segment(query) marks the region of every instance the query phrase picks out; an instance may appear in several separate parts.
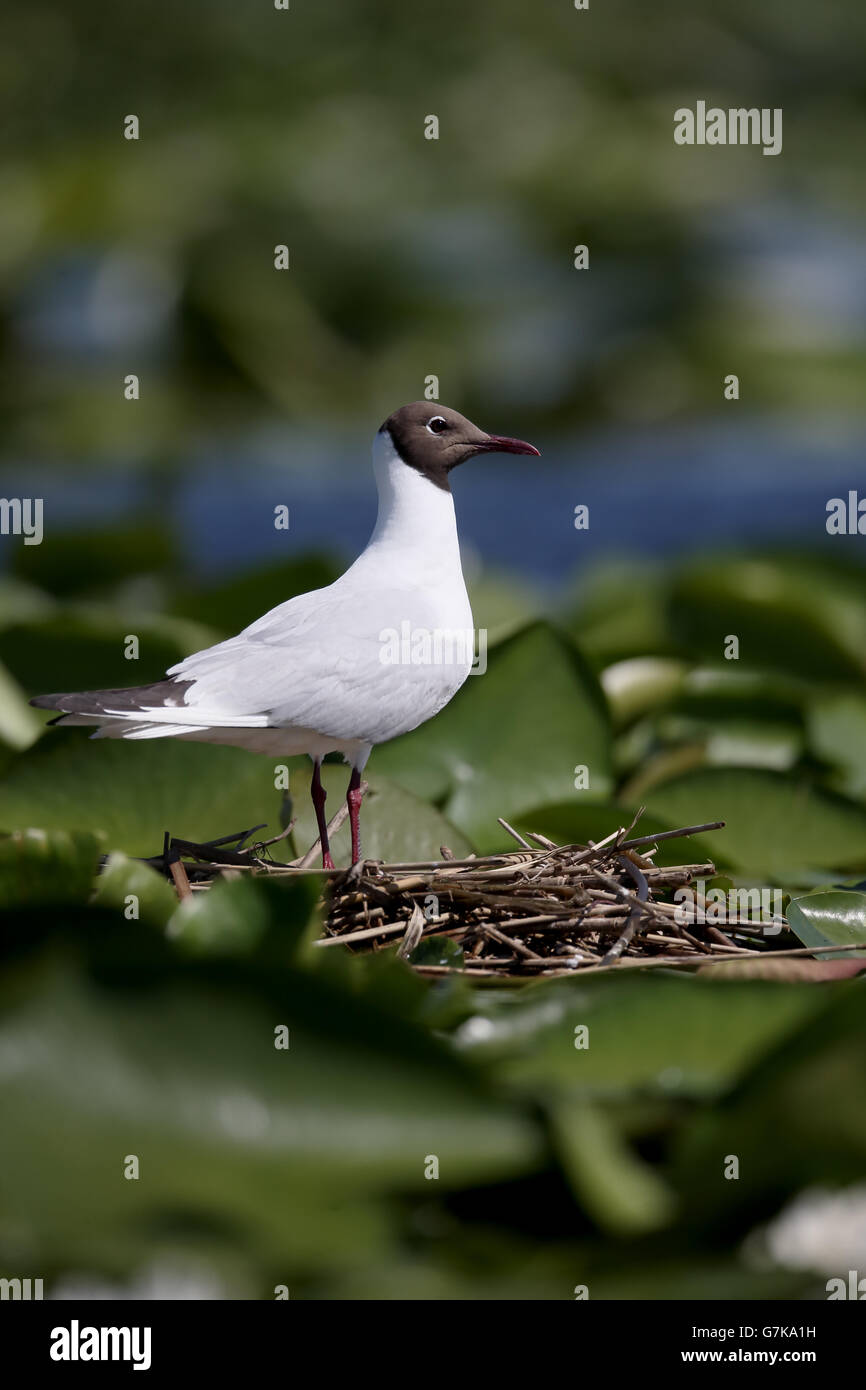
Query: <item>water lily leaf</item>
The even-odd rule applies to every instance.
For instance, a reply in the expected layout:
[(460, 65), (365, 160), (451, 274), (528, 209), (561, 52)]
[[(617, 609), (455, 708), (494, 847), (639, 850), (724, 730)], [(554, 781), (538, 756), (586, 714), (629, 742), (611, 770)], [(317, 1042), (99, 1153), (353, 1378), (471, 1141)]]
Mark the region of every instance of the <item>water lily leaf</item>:
[[(866, 893), (832, 890), (813, 893), (794, 899), (789, 905), (787, 915), (788, 924), (803, 944), (810, 947), (837, 946), (866, 943)], [(816, 950), (817, 959), (831, 961), (839, 958), (839, 953), (824, 954)], [(866, 949), (850, 953), (857, 958), (866, 957)], [(851, 959), (846, 952), (844, 959)]]
[[(752, 1227), (756, 1210), (777, 1211), (783, 1201), (806, 1188), (834, 1188), (862, 1180), (866, 1155), (866, 1022), (864, 1018), (862, 981), (855, 980), (806, 990), (800, 985), (777, 986), (822, 1001), (823, 1006), (807, 1015), (795, 1032), (778, 1037), (773, 1047), (757, 1056), (723, 1104), (705, 1109), (675, 1134), (670, 1179), (684, 1202), (683, 1216), (693, 1228), (730, 1240), (733, 1232), (743, 1233)], [(725, 1181), (724, 1167), (735, 1156), (741, 1181)], [(746, 987), (719, 983), (719, 990)], [(713, 1202), (707, 1203), (708, 1184), (712, 1184)]]
[(188, 585), (175, 595), (171, 605), (171, 612), (205, 625), (226, 636), (237, 633), (274, 606), (298, 594), (326, 586), (338, 577), (342, 569), (331, 559), (315, 552), (258, 568), (249, 573), (233, 575), (229, 580), (199, 588)]
[[(572, 796), (576, 804), (606, 798), (612, 786), (612, 749), (608, 717), (598, 683), (569, 640), (541, 622), (496, 646), (489, 654), (487, 672), (470, 678), (452, 702), (433, 721), (376, 751), (377, 767), (420, 795), (442, 799), (444, 812), (483, 850), (503, 845), (503, 833), (496, 823), (499, 816), (511, 820), (529, 807)], [(576, 767), (587, 767), (588, 787), (575, 791)]]
[(715, 557), (690, 564), (673, 583), (670, 600), (671, 619), (685, 647), (719, 662), (723, 658), (727, 639), (734, 633), (739, 639), (739, 658), (748, 663), (765, 665), (826, 682), (835, 679), (862, 679), (866, 671), (866, 599), (858, 582), (804, 556), (767, 558), (736, 556)]
[(178, 742), (172, 739), (132, 742), (89, 739), (84, 730), (56, 729), (11, 765), (0, 784), (0, 828), (10, 830), (38, 824), (48, 830), (75, 827), (105, 833), (107, 848), (146, 858), (162, 851), (164, 831), (196, 842), (215, 838), (264, 822), (278, 834), (281, 793), (274, 789), (274, 760), (238, 749)]
[(854, 692), (844, 692), (824, 697), (815, 701), (807, 711), (807, 728), (811, 747), (818, 756), (831, 764), (836, 771), (839, 789), (855, 798), (866, 798), (866, 699)]
[(463, 965), (464, 952), (458, 943), (446, 937), (430, 936), (420, 941), (410, 954), (408, 958), (412, 965), (442, 966), (459, 967)]
[(601, 565), (587, 576), (581, 575), (579, 594), (570, 606), (575, 612), (569, 626), (589, 660), (597, 667), (636, 657), (676, 654), (669, 628), (667, 605), (669, 578), (656, 567), (632, 560), (618, 559), (610, 563)]
[(758, 877), (794, 875), (805, 868), (852, 869), (866, 863), (866, 809), (820, 788), (806, 777), (745, 768), (717, 768), (692, 772), (653, 788), (646, 794), (649, 811), (671, 823), (682, 824), (722, 820), (726, 829), (701, 837), (712, 857), (727, 866)]
[(616, 1234), (642, 1234), (667, 1225), (673, 1213), (675, 1203), (672, 1194), (657, 1173), (633, 1153), (610, 1115), (597, 1105), (572, 1099), (559, 1101), (549, 1107), (555, 1145), (577, 1199), (601, 1225)]
[(168, 936), (192, 954), (235, 956), (254, 951), (260, 947), (266, 935), (273, 930), (279, 939), (282, 963), (295, 962), (321, 931), (321, 914), (317, 907), (323, 886), (320, 877), (314, 874), (296, 878), (259, 880), (253, 885), (248, 877), (217, 881), (206, 891), (198, 891), (175, 906), (167, 927)]
[[(29, 964), (26, 990), (7, 972), (0, 994), (0, 1046), (17, 1064), (3, 1076), (1, 1151), (5, 1201), (42, 1248), (73, 1264), (129, 1266), (153, 1255), (172, 1234), (220, 1249), (243, 1242), (262, 1262), (291, 1273), (341, 1262), (382, 1242), (377, 1196), (391, 1189), (424, 1191), (427, 1156), (436, 1155), (443, 1181), (451, 1185), (514, 1176), (537, 1168), (544, 1150), (537, 1125), (524, 1106), (485, 1095), (473, 1074), (429, 1041), (420, 1026), (401, 1025), (403, 1045), (384, 1046), (395, 1026), (370, 1004), (361, 1010), (350, 989), (321, 988), (299, 968), (273, 981), (270, 993), (195, 974), (119, 993), (93, 985), (63, 964), (47, 961), (38, 972)], [(129, 1154), (138, 1158), (142, 1181), (123, 1181)], [(57, 1143), (63, 1144), (63, 1164), (56, 1164)], [(279, 1029), (288, 1046), (274, 1046)]]
[[(458, 859), (472, 852), (472, 844), (449, 818), (429, 803), (379, 773), (377, 751), (371, 761), (368, 780), (369, 786), (361, 808), (362, 855), (391, 862), (439, 859), (441, 847), (445, 844)], [(316, 821), (309, 792), (310, 764), (306, 759), (291, 775), (292, 814), (298, 819), (293, 838), (300, 853), (317, 839)], [(349, 770), (344, 764), (330, 763), (322, 768), (322, 781), (328, 795), (326, 813), (330, 819), (345, 801)], [(347, 821), (332, 839), (332, 853), (336, 864), (349, 864), (351, 856), (350, 829)]]
[[(515, 818), (514, 828), (526, 836), (527, 832), (537, 832), (559, 845), (598, 843), (620, 828), (628, 829), (635, 813), (618, 803), (580, 804), (565, 802), (537, 807)], [(706, 863), (711, 857), (705, 834), (691, 837), (681, 837), (659, 843), (654, 862), (659, 865), (673, 865), (687, 863)], [(639, 838), (678, 828), (654, 815), (642, 814), (625, 838)]]
[(102, 847), (98, 836), (81, 830), (47, 830), (31, 828), (0, 836), (0, 909), (45, 904), (82, 902), (89, 898)]
[(754, 1058), (824, 1005), (820, 993), (760, 982), (735, 983), (655, 974), (640, 979), (630, 976), (548, 981), (528, 986), (517, 996), (486, 995), (477, 1001), (476, 1014), (458, 1027), (454, 1039), (460, 1051), (496, 1067), (497, 1074), (536, 1093), (564, 1088), (589, 1100), (632, 1090), (679, 1096), (712, 1096), (734, 1079)]
[(138, 576), (164, 573), (171, 570), (175, 560), (171, 531), (163, 524), (149, 524), (140, 517), (135, 524), (90, 530), (51, 531), (39, 547), (20, 546), (14, 551), (13, 566), (15, 574), (25, 581), (31, 581), (61, 598), (105, 592), (114, 594), (122, 583)]
[(122, 911), (129, 920), (141, 920), (161, 927), (165, 925), (178, 906), (177, 894), (171, 884), (151, 867), (120, 852), (116, 852), (109, 855), (106, 863), (96, 880), (93, 897), (96, 904)]
[(600, 673), (600, 682), (607, 698), (615, 724), (620, 727), (660, 705), (667, 704), (683, 686), (688, 671), (685, 663), (668, 657), (646, 656), (631, 658), (608, 666)]
[(12, 749), (22, 750), (31, 746), (43, 732), (44, 720), (28, 703), (23, 690), (4, 667), (0, 666), (0, 739)]
[(763, 960), (759, 957), (713, 962), (699, 967), (698, 973), (703, 976), (744, 980), (749, 979), (760, 979), (811, 984), (852, 978), (866, 969), (859, 961), (846, 958), (805, 959), (793, 957), (789, 959), (781, 958)]
[[(214, 640), (213, 632), (184, 619), (135, 611), (120, 613), (112, 609), (79, 606), (56, 610), (43, 619), (11, 625), (0, 632), (0, 658), (26, 690), (33, 694), (132, 686), (163, 678), (166, 669), (190, 652), (208, 645)], [(136, 639), (137, 648), (129, 640)]]

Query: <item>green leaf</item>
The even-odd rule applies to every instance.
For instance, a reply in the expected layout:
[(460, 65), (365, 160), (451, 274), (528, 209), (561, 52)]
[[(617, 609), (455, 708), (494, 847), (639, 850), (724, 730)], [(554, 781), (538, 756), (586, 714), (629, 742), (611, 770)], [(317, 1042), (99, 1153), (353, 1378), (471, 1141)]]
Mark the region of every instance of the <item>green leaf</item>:
[[(778, 1038), (774, 1047), (756, 1058), (722, 1106), (708, 1107), (675, 1134), (669, 1178), (684, 1202), (684, 1219), (698, 1240), (721, 1238), (727, 1244), (754, 1227), (756, 1212), (774, 1213), (785, 1200), (806, 1188), (831, 1188), (862, 1181), (866, 1157), (866, 1021), (861, 980), (827, 986), (787, 987), (822, 1000), (823, 1007), (805, 1016), (797, 1031)], [(734, 1156), (739, 1162), (739, 1181), (725, 1181), (724, 1165)]]
[(44, 904), (84, 902), (90, 895), (101, 849), (98, 837), (80, 829), (75, 831), (35, 829), (31, 828), (0, 836), (0, 909)]
[[(866, 943), (866, 893), (831, 890), (809, 894), (793, 900), (788, 906), (787, 922), (804, 946), (815, 947)], [(865, 949), (857, 952), (824, 954), (816, 950), (817, 959), (835, 960), (866, 957)]]
[(35, 710), (30, 707), (22, 689), (6, 670), (0, 665), (0, 739), (12, 749), (21, 750), (28, 748), (37, 740), (43, 730), (44, 720)]
[[(496, 825), (499, 816), (510, 820), (535, 805), (572, 796), (576, 804), (606, 797), (611, 789), (611, 734), (603, 698), (596, 680), (570, 642), (556, 631), (539, 622), (491, 650), (486, 673), (471, 677), (448, 707), (421, 728), (377, 750), (377, 766), (420, 795), (444, 800), (444, 812), (473, 840), (480, 851), (501, 846), (508, 836)], [(575, 766), (589, 767), (589, 790), (574, 791)]]
[(652, 788), (647, 795), (648, 811), (676, 825), (722, 820), (726, 828), (701, 837), (712, 857), (724, 865), (755, 876), (782, 877), (812, 868), (854, 869), (866, 863), (866, 809), (820, 788), (805, 777), (754, 769), (722, 768), (696, 771)]
[[(44, 619), (10, 625), (0, 632), (0, 658), (24, 688), (34, 694), (132, 686), (161, 679), (167, 669), (185, 655), (214, 641), (214, 633), (187, 620), (142, 612), (134, 607), (123, 613), (108, 608), (78, 605), (57, 609)], [(138, 638), (138, 658), (127, 658), (130, 637)]]
[(0, 630), (25, 622), (38, 622), (54, 613), (57, 607), (54, 599), (38, 587), (7, 575), (0, 579)]
[(818, 757), (829, 762), (838, 774), (837, 781), (840, 790), (855, 798), (866, 799), (866, 699), (852, 691), (827, 696), (816, 701), (807, 711), (807, 729), (811, 746)]
[[(473, 1073), (428, 1040), (420, 1026), (401, 1024), (332, 983), (326, 989), (299, 966), (257, 989), (249, 976), (196, 975), (197, 962), (178, 980), (115, 991), (93, 985), (55, 960), (39, 970), (29, 964), (25, 981), (8, 972), (0, 988), (0, 1049), (17, 1063), (2, 1076), (3, 1125), (0, 1132), (5, 1204), (51, 1264), (136, 1266), (174, 1237), (208, 1251), (248, 1249), (261, 1264), (298, 1277), (303, 1271), (367, 1258), (384, 1240), (378, 1196), (389, 1191), (430, 1193), (424, 1170), (428, 1155), (437, 1155), (444, 1186), (503, 1179), (536, 1169), (544, 1150), (539, 1127), (524, 1106), (488, 1096)], [(140, 1181), (124, 1180), (125, 1155), (139, 1156)], [(288, 1028), (288, 1049), (275, 1048), (277, 1028)], [(63, 1163), (55, 1161), (62, 1140)]]
[(671, 652), (672, 642), (668, 628), (667, 597), (669, 579), (657, 566), (618, 558), (595, 568), (587, 575), (581, 575), (579, 591), (570, 607), (574, 609), (574, 616), (569, 626), (589, 660), (598, 668), (634, 657), (649, 656), (653, 658)]
[(252, 572), (232, 575), (230, 579), (206, 587), (196, 588), (187, 585), (175, 596), (171, 605), (172, 612), (205, 625), (225, 635), (232, 635), (240, 631), (275, 605), (296, 595), (329, 585), (338, 577), (341, 568), (331, 559), (315, 552), (255, 568)]
[[(363, 856), (392, 862), (439, 859), (441, 846), (446, 845), (458, 859), (472, 852), (472, 845), (455, 824), (433, 806), (386, 777), (379, 775), (377, 749), (371, 761), (368, 790), (363, 801), (360, 816)], [(311, 774), (309, 762), (305, 759), (302, 766), (291, 774), (292, 813), (298, 820), (293, 834), (300, 853), (314, 842), (318, 833), (309, 788)], [(322, 766), (322, 781), (328, 795), (326, 814), (330, 818), (345, 801), (349, 772), (345, 765), (335, 763)], [(351, 856), (350, 829), (347, 821), (332, 839), (332, 852), (336, 864), (349, 864)]]
[(248, 875), (231, 881), (219, 880), (208, 890), (195, 892), (179, 904), (175, 901), (173, 913), (167, 927), (168, 936), (193, 954), (235, 956), (256, 950), (272, 928), (279, 934), (282, 963), (295, 962), (321, 931), (321, 915), (317, 908), (323, 883), (316, 874), (296, 878), (251, 880)]
[(610, 1115), (598, 1105), (571, 1100), (560, 1101), (549, 1108), (556, 1148), (577, 1198), (601, 1225), (618, 1235), (646, 1233), (664, 1226), (670, 1221), (675, 1206), (672, 1195), (656, 1172), (633, 1153)]
[(409, 955), (409, 961), (413, 965), (462, 967), (464, 960), (463, 948), (456, 942), (444, 936), (433, 936), (422, 939)]
[(710, 1096), (725, 1087), (760, 1053), (823, 1005), (819, 993), (757, 981), (742, 984), (655, 973), (640, 979), (628, 975), (542, 982), (525, 987), (517, 996), (485, 995), (478, 1000), (475, 1016), (459, 1026), (454, 1039), (460, 1051), (495, 1068), (498, 1075), (537, 1094), (564, 1088), (589, 1100), (630, 1092), (673, 1096)]
[(535, 591), (526, 577), (522, 575), (518, 578), (507, 573), (490, 569), (486, 564), (480, 575), (466, 581), (476, 628), (487, 632), (488, 644), (497, 644), (538, 618), (545, 610), (546, 604), (543, 596)]
[(825, 682), (836, 679), (862, 680), (866, 672), (866, 607), (861, 580), (841, 574), (807, 556), (759, 558), (734, 555), (702, 559), (687, 567), (674, 582), (669, 605), (673, 623), (687, 651), (700, 653), (717, 662), (723, 658), (728, 637), (735, 633), (739, 640), (739, 658), (751, 665), (762, 664)]
[(608, 701), (614, 722), (618, 726), (623, 726), (652, 709), (667, 704), (682, 687), (687, 673), (686, 663), (665, 657), (646, 656), (632, 658), (608, 666), (600, 675), (600, 681)]
[(64, 599), (72, 595), (86, 595), (104, 592), (115, 594), (122, 583), (133, 578), (167, 571), (175, 558), (170, 527), (162, 519), (149, 523), (140, 516), (129, 525), (82, 531), (52, 531), (41, 546), (35, 547), (20, 546), (15, 550), (13, 565), (15, 574)]
[(129, 897), (135, 898), (133, 918), (161, 927), (165, 925), (178, 906), (177, 894), (171, 884), (151, 867), (116, 851), (111, 854), (96, 881), (93, 899), (99, 906), (109, 907), (126, 913), (130, 910)]
[(89, 739), (83, 730), (56, 729), (14, 762), (0, 784), (0, 827), (11, 830), (37, 824), (49, 830), (75, 827), (105, 833), (107, 848), (146, 858), (162, 851), (164, 832), (200, 842), (266, 822), (278, 834), (280, 795), (274, 788), (274, 760), (238, 749), (165, 739), (140, 742)]

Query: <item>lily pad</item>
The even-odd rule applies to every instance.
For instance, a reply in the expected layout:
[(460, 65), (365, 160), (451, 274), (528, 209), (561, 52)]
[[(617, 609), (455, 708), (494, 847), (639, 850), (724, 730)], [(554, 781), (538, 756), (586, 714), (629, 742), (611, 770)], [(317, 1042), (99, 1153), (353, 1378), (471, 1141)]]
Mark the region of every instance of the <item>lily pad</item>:
[[(866, 893), (836, 890), (812, 893), (795, 899), (789, 904), (787, 915), (788, 923), (803, 945), (811, 947), (866, 944)], [(826, 960), (858, 958), (866, 957), (865, 949), (857, 952), (823, 954), (816, 949), (818, 959)]]
[[(441, 847), (445, 844), (458, 859), (472, 852), (472, 844), (450, 819), (432, 805), (379, 773), (374, 752), (369, 774), (369, 788), (362, 804), (360, 820), (363, 856), (392, 862), (439, 859)], [(309, 788), (311, 774), (309, 761), (305, 760), (291, 775), (292, 814), (298, 819), (293, 838), (300, 853), (317, 838), (317, 828)], [(328, 795), (326, 814), (330, 818), (345, 801), (349, 770), (344, 764), (330, 763), (322, 768), (322, 781)], [(347, 821), (332, 839), (332, 853), (336, 864), (349, 864), (351, 856), (350, 829)]]
[[(376, 751), (376, 766), (418, 794), (442, 800), (444, 812), (482, 851), (503, 843), (497, 817), (512, 819), (530, 807), (571, 797), (576, 804), (607, 798), (612, 786), (612, 755), (609, 719), (598, 683), (569, 639), (540, 622), (493, 648), (485, 674), (471, 677), (451, 703), (432, 722)], [(588, 784), (576, 791), (577, 778)]]
[(35, 747), (17, 758), (0, 783), (0, 829), (13, 830), (36, 825), (48, 830), (75, 828), (104, 832), (107, 849), (145, 858), (161, 852), (165, 830), (188, 840), (209, 840), (265, 822), (278, 834), (281, 793), (275, 790), (274, 760), (238, 749), (179, 742), (173, 739), (133, 742), (89, 739), (84, 729), (51, 730)]
[(832, 765), (837, 775), (836, 780), (840, 790), (855, 798), (866, 798), (866, 699), (856, 692), (840, 692), (815, 701), (807, 712), (807, 726), (809, 739), (814, 752)]
[(712, 857), (739, 872), (783, 878), (809, 868), (853, 869), (866, 864), (866, 808), (826, 791), (806, 776), (745, 768), (713, 768), (692, 772), (651, 789), (647, 796), (648, 811), (676, 825), (723, 819), (727, 828), (701, 837)]
[(84, 902), (90, 895), (102, 845), (96, 835), (80, 830), (47, 830), (31, 828), (0, 836), (0, 910), (15, 907), (60, 903)]

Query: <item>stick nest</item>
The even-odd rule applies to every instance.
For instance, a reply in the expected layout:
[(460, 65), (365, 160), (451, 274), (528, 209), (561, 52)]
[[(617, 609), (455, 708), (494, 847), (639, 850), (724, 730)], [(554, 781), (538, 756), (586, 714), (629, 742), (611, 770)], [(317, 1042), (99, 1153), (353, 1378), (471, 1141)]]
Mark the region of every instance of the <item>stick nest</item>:
[[(518, 844), (513, 851), (458, 860), (443, 846), (440, 860), (394, 863), (366, 859), (348, 870), (327, 871), (323, 902), (325, 929), (318, 946), (341, 944), (355, 953), (393, 948), (420, 973), (436, 976), (457, 973), (493, 982), (629, 966), (698, 964), (760, 956), (761, 922), (723, 930), (702, 920), (704, 901), (693, 887), (690, 903), (674, 902), (675, 892), (716, 874), (712, 861), (659, 867), (654, 860), (659, 843), (722, 828), (722, 821), (629, 839), (633, 826), (620, 828), (598, 843), (560, 846), (540, 834), (525, 838), (504, 821), (499, 822)], [(181, 898), (209, 888), (215, 878), (247, 872), (278, 877), (312, 873), (318, 845), (288, 865), (271, 861), (269, 848), (286, 835), (249, 844), (257, 828), (202, 845), (166, 836), (163, 855), (148, 861), (172, 879)]]
[(444, 848), (442, 861), (390, 864), (368, 860), (332, 880), (324, 945), (339, 941), (353, 950), (378, 950), (398, 942), (398, 953), (426, 975), (469, 974), (480, 978), (551, 975), (614, 965), (621, 958), (707, 959), (722, 954), (750, 955), (713, 926), (683, 923), (684, 911), (672, 900), (675, 891), (716, 873), (711, 861), (662, 868), (654, 863), (657, 842), (720, 827), (718, 823), (631, 840), (621, 828), (599, 844), (559, 846), (539, 835), (533, 846), (506, 825), (521, 847), (511, 852), (457, 861)]

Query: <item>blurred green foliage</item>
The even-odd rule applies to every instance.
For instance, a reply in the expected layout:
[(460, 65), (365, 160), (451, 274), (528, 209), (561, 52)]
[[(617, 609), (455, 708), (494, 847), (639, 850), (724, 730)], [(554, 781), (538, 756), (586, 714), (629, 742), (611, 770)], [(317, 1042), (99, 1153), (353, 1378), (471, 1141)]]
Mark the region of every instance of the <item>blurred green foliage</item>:
[[(860, 103), (866, 19), (851, 1), (709, 5), (622, 0), (578, 14), (570, 4), (490, 0), (408, 7), (399, 0), (295, 0), (288, 12), (220, 0), (184, 11), (165, 0), (103, 18), (96, 7), (8, 1), (1, 23), (4, 203), (0, 225), (0, 388), (4, 453), (175, 464), (208, 434), (216, 439), (269, 413), (303, 424), (380, 419), (438, 373), (444, 397), (472, 414), (507, 404), (519, 410), (527, 431), (605, 420), (645, 422), (718, 410), (721, 379), (735, 360), (753, 411), (860, 411), (864, 341), (851, 327), (843, 277), (857, 274), (853, 228), (862, 227), (864, 132)], [(728, 106), (784, 107), (784, 154), (674, 146), (672, 111), (698, 96)], [(148, 406), (131, 408), (122, 396), (122, 377), (140, 370)], [(592, 275), (574, 273), (572, 247), (591, 246)], [(273, 247), (290, 246), (292, 270), (274, 274)], [(424, 119), (431, 111), (440, 118), (440, 140), (424, 140)], [(122, 138), (128, 112), (140, 118), (140, 140)], [(814, 222), (816, 206), (831, 220), (826, 230)]]
[[(297, 814), (296, 844), (312, 840), (305, 766), (291, 762), (291, 809), (276, 789), (271, 760), (200, 744), (88, 742), (83, 731), (50, 731), (25, 698), (35, 692), (148, 682), (185, 653), (237, 630), (281, 598), (330, 582), (341, 562), (314, 552), (202, 582), (176, 524), (186, 473), (219, 450), (242, 490), (247, 441), (293, 430), (313, 473), (326, 464), (321, 438), (353, 440), (438, 374), (443, 398), (486, 420), (501, 406), (524, 434), (553, 438), (593, 426), (718, 425), (721, 380), (736, 364), (746, 419), (797, 422), (831, 448), (845, 420), (862, 421), (863, 60), (866, 12), (849, 2), (596, 3), (583, 15), (567, 3), (292, 0), (290, 12), (233, 4), (64, 7), (7, 0), (0, 22), (0, 468), (57, 489), (50, 533), (38, 548), (4, 543), (0, 603), (0, 1274), (44, 1276), (49, 1288), (188, 1284), (200, 1296), (344, 1298), (569, 1298), (584, 1284), (593, 1298), (821, 1298), (827, 1265), (755, 1256), (757, 1233), (804, 1190), (856, 1182), (866, 1162), (863, 984), (660, 973), (548, 981), (504, 991), (422, 981), (390, 950), (366, 959), (315, 946), (317, 885), (229, 881), (185, 904), (140, 857), (158, 853), (165, 831), (197, 840)], [(375, 753), (365, 814), (366, 852), (394, 859), (504, 847), (498, 816), (563, 841), (601, 838), (645, 806), (640, 832), (724, 818), (725, 831), (661, 848), (660, 862), (714, 857), (727, 885), (778, 885), (789, 897), (787, 943), (815, 952), (866, 939), (866, 585), (848, 555), (701, 549), (707, 514), (686, 516), (694, 556), (651, 566), (630, 554), (583, 576), (579, 591), (539, 597), (520, 574), (480, 573), (472, 587), (476, 624), (490, 631), (489, 665), (434, 722)], [(671, 113), (701, 96), (722, 105), (784, 106), (785, 155), (674, 147)], [(61, 531), (61, 489), (84, 463), (102, 468), (86, 517)], [(100, 506), (129, 471), (147, 479), (113, 528), (99, 524)], [(574, 244), (591, 246), (591, 276), (571, 268)], [(141, 374), (142, 400), (123, 400), (123, 376)], [(343, 794), (343, 768), (324, 770), (333, 801)], [(274, 273), (274, 245), (286, 242), (292, 270)], [(643, 451), (629, 450), (621, 474), (643, 474)], [(122, 139), (128, 112), (141, 119), (140, 141)], [(439, 142), (422, 138), (428, 112), (441, 118)], [(739, 660), (722, 659), (730, 633), (740, 638)], [(124, 658), (129, 633), (140, 638), (139, 661)], [(741, 1159), (739, 1181), (724, 1177), (729, 1154)]]
[[(806, 1187), (851, 1184), (866, 1162), (862, 981), (823, 983), (648, 974), (529, 983), (516, 992), (420, 981), (391, 949), (367, 959), (316, 948), (316, 886), (230, 881), (179, 906), (167, 882), (131, 856), (157, 854), (165, 831), (200, 840), (266, 821), (274, 834), (286, 818), (271, 759), (194, 744), (89, 742), (83, 729), (19, 735), (26, 691), (59, 649), (81, 680), (103, 650), (105, 681), (130, 682), (121, 642), (94, 634), (140, 630), (147, 675), (200, 632), (176, 626), (187, 599), (168, 562), (152, 590), (161, 600), (143, 623), (136, 573), (81, 600), (27, 588), (30, 618), (16, 624), (10, 578), (0, 728), (11, 732), (0, 789), (0, 1042), (19, 1061), (4, 1082), (0, 1263), (8, 1270), (37, 1268), (62, 1288), (187, 1284), (199, 1296), (271, 1297), (278, 1284), (305, 1298), (569, 1298), (584, 1284), (593, 1298), (771, 1298), (823, 1296), (822, 1258), (795, 1267), (761, 1254), (761, 1229)], [(472, 678), (439, 719), (374, 754), (365, 822), (367, 852), (396, 860), (506, 846), (497, 815), (566, 842), (602, 837), (646, 804), (640, 831), (725, 818), (726, 830), (664, 847), (660, 860), (699, 862), (709, 853), (735, 884), (779, 884), (792, 898), (785, 942), (820, 948), (866, 939), (866, 812), (857, 742), (835, 738), (837, 708), (856, 727), (860, 682), (851, 635), (866, 618), (866, 596), (822, 608), (808, 588), (790, 591), (788, 558), (765, 555), (670, 566), (642, 586), (628, 569), (589, 586), (582, 609), (565, 600), (556, 624), (535, 620), (490, 642), (487, 673)], [(724, 662), (722, 642), (694, 640), (720, 628), (716, 592), (703, 579), (711, 565), (740, 596), (744, 641), (739, 662)], [(314, 838), (305, 765), (291, 759), (290, 789), (299, 847)], [(187, 608), (220, 636), (221, 601), (236, 618), (227, 587), (214, 585)], [(788, 653), (778, 638), (777, 598), (795, 623), (798, 592), (811, 638)], [(240, 586), (243, 605), (266, 607), (274, 576), (269, 567)], [(622, 622), (631, 602), (653, 597), (652, 640)], [(501, 604), (487, 581), (476, 597), (478, 625)], [(318, 582), (324, 561), (294, 566), (291, 583)], [(346, 770), (326, 766), (327, 788), (339, 800)], [(725, 1180), (725, 1154), (742, 1160), (740, 1181)], [(122, 1176), (130, 1154), (141, 1162), (139, 1181)], [(574, 788), (576, 765), (589, 768), (588, 788)], [(278, 1027), (289, 1028), (288, 1051), (273, 1046)], [(574, 1043), (580, 1027), (590, 1028), (587, 1051)]]
[[(5, 1055), (19, 1059), (4, 1081), (2, 1258), (5, 1267), (125, 1282), (140, 1270), (181, 1271), (227, 1295), (267, 1298), (282, 1284), (296, 1297), (572, 1298), (574, 1286), (588, 1283), (592, 1297), (819, 1297), (817, 1274), (751, 1265), (738, 1248), (750, 1232), (819, 1172), (827, 1185), (853, 1180), (866, 1158), (863, 1010), (858, 982), (837, 987), (633, 977), (531, 984), (517, 995), (480, 994), (453, 980), (429, 989), (390, 955), (350, 959), (313, 946), (310, 891), (244, 879), (215, 887), (203, 901), (175, 908), (164, 929), (109, 908), (28, 906), (3, 915), (2, 1037)], [(724, 1180), (724, 1154), (743, 1154), (742, 1181)], [(137, 1181), (122, 1176), (132, 1154), (141, 1164)], [(590, 1048), (574, 1045), (581, 1026), (589, 1027)], [(274, 1046), (283, 1027), (290, 1045)]]

